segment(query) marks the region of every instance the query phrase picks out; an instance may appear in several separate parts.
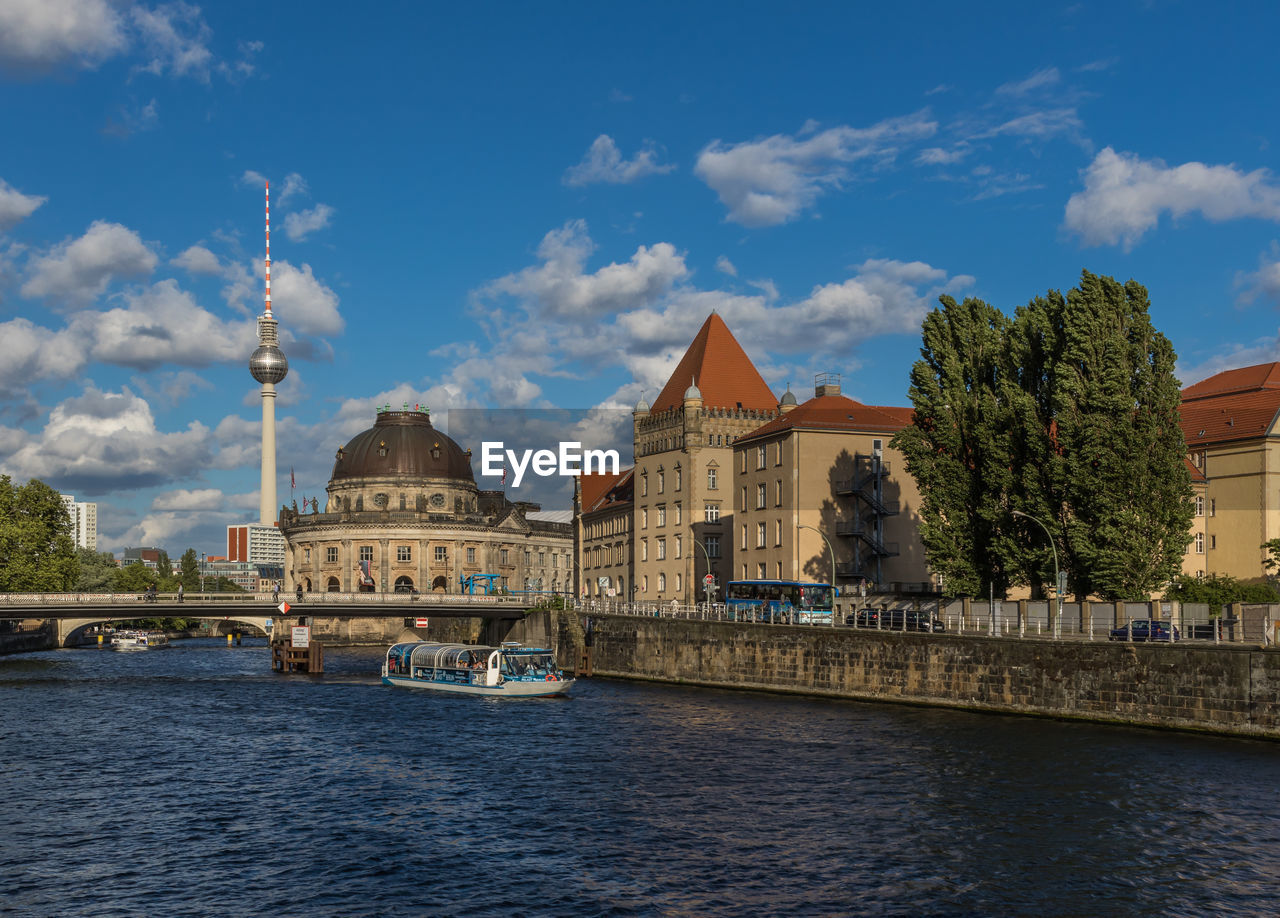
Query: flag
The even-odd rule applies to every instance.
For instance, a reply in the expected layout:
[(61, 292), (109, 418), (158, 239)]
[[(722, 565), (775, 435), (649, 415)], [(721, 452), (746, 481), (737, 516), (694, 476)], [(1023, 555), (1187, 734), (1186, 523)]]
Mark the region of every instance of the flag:
[(296, 485), (293, 468), (291, 466), (291, 471), (290, 475), (291, 481), (291, 489), (297, 486)]
[(362, 559), (359, 563), (360, 567), (360, 578), (363, 585), (373, 586), (375, 584), (370, 572), (370, 562)]
[(507, 472), (504, 463), (502, 470), (501, 481), (501, 485), (505, 488), (505, 483)]

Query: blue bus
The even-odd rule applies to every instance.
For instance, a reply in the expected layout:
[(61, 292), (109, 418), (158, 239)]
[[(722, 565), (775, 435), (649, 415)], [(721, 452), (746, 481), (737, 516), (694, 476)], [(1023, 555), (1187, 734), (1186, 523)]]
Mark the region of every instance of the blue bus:
[(766, 621), (801, 624), (832, 624), (834, 598), (839, 592), (829, 584), (778, 580), (742, 580), (728, 582), (725, 598), (731, 620), (748, 621)]

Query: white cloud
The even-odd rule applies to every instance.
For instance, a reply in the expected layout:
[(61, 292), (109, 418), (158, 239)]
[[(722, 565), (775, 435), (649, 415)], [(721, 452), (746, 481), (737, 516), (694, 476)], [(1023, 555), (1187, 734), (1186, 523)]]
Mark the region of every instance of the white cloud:
[(1057, 108), (1030, 112), (1013, 118), (975, 135), (975, 138), (986, 138), (999, 136), (1009, 136), (1039, 140), (1045, 140), (1061, 134), (1087, 148), (1091, 146), (1084, 135), (1084, 126), (1074, 107)]
[(921, 151), (916, 157), (914, 161), (916, 165), (949, 165), (960, 161), (970, 154), (970, 149), (963, 143), (950, 150), (937, 147), (927, 148)]
[(870, 158), (879, 165), (893, 160), (900, 146), (934, 135), (938, 126), (923, 112), (903, 117), (888, 119), (867, 128), (834, 127), (800, 141), (784, 134), (729, 146), (715, 140), (699, 154), (694, 173), (716, 192), (729, 211), (726, 219), (748, 226), (776, 225), (795, 219), (829, 189), (840, 187), (848, 177), (846, 164)]
[(268, 180), (264, 175), (254, 170), (246, 170), (239, 179), (239, 183), (244, 186), (258, 188), (265, 188)]
[(214, 55), (206, 46), (213, 32), (200, 17), (200, 8), (180, 1), (150, 9), (135, 5), (131, 10), (132, 19), (141, 36), (150, 60), (138, 69), (157, 75), (191, 76), (201, 82), (208, 82), (211, 68), (214, 64)]
[(305, 196), (309, 194), (309, 186), (303, 177), (295, 172), (287, 174), (278, 196), (278, 204), (284, 205), (290, 198), (300, 195)]
[(167, 279), (141, 290), (128, 293), (124, 298), (126, 306), (99, 312), (81, 312), (74, 317), (69, 326), (71, 332), (90, 342), (90, 353), (93, 359), (119, 365), (145, 369), (167, 364), (199, 367), (221, 362), (242, 362), (256, 345), (256, 328), (252, 322), (227, 323), (197, 305), (192, 295), (179, 289), (175, 281)]
[(206, 247), (199, 245), (193, 245), (171, 260), (171, 264), (182, 268), (191, 274), (210, 275), (221, 275), (225, 269), (216, 255)]
[(1248, 217), (1280, 221), (1280, 187), (1271, 182), (1271, 175), (1265, 168), (1246, 173), (1230, 165), (1209, 166), (1195, 161), (1169, 168), (1160, 160), (1143, 160), (1136, 155), (1117, 153), (1110, 147), (1101, 150), (1084, 173), (1085, 190), (1073, 194), (1066, 205), (1064, 227), (1079, 235), (1086, 245), (1123, 243), (1127, 251), (1149, 230), (1157, 225), (1161, 213), (1169, 213), (1176, 219), (1197, 211), (1212, 222)]
[(198, 422), (192, 422), (185, 431), (164, 434), (157, 429), (149, 405), (126, 387), (119, 392), (106, 392), (91, 386), (82, 395), (65, 400), (52, 410), (43, 431), (20, 439), (15, 450), (0, 457), (7, 471), (20, 479), (35, 477), (55, 484), (59, 489), (95, 495), (113, 491), (153, 486), (196, 476), (211, 465), (215, 447), (210, 431)]
[(716, 269), (727, 275), (734, 277), (739, 276), (736, 267), (728, 257), (722, 255), (717, 258), (716, 265)]
[(1037, 70), (1023, 80), (1011, 82), (999, 86), (996, 90), (996, 95), (1003, 95), (1022, 96), (1040, 89), (1057, 84), (1060, 80), (1060, 73), (1056, 67), (1049, 67)]
[[(5, 231), (30, 215), (46, 201), (48, 197), (23, 194), (10, 186), (4, 180), (0, 178), (0, 232)], [(0, 25), (0, 32), (4, 29)]]
[(225, 498), (221, 490), (210, 488), (202, 489), (181, 489), (158, 494), (153, 498), (151, 509), (158, 511), (222, 510), (225, 506)]
[(104, 292), (112, 279), (119, 277), (136, 277), (151, 274), (158, 259), (133, 231), (119, 224), (95, 221), (81, 238), (66, 241), (56, 246), (46, 255), (34, 260), (30, 268), (30, 277), (21, 289), (24, 296), (64, 302), (53, 302), (54, 308), (76, 308)]
[(128, 44), (121, 17), (109, 0), (4, 0), (0, 5), (0, 64), (19, 69), (45, 70), (69, 62), (85, 67), (91, 67), (124, 50)]
[(608, 135), (602, 134), (594, 141), (581, 162), (567, 170), (563, 178), (564, 185), (579, 186), (600, 182), (619, 184), (628, 184), (648, 175), (669, 173), (676, 168), (673, 164), (660, 164), (656, 162), (657, 151), (651, 142), (647, 142), (632, 160), (623, 160), (615, 143)]
[(584, 272), (585, 261), (596, 247), (588, 236), (585, 222), (578, 220), (546, 234), (538, 250), (542, 264), (493, 281), (480, 290), (481, 298), (512, 296), (546, 316), (562, 318), (587, 318), (639, 307), (655, 300), (689, 274), (683, 257), (668, 243), (658, 243), (650, 247), (640, 246), (626, 264), (611, 263), (590, 274)]
[(272, 264), (272, 293), (273, 309), (282, 325), (295, 332), (313, 335), (336, 335), (343, 331), (345, 324), (338, 308), (339, 302), (337, 294), (314, 276), (310, 265), (304, 263), (300, 269), (293, 266), (290, 262), (282, 260)]
[(27, 388), (32, 381), (50, 378), (73, 378), (86, 365), (88, 342), (66, 329), (56, 332), (36, 325), (24, 318), (16, 318), (0, 324), (0, 394), (7, 399)]
[(1273, 242), (1269, 254), (1260, 255), (1258, 270), (1253, 272), (1241, 272), (1236, 275), (1235, 286), (1241, 290), (1240, 301), (1247, 303), (1262, 297), (1280, 303), (1280, 243)]
[(285, 219), (285, 232), (292, 241), (300, 241), (313, 232), (326, 228), (330, 225), (331, 218), (335, 211), (331, 206), (321, 203), (310, 209), (288, 214)]

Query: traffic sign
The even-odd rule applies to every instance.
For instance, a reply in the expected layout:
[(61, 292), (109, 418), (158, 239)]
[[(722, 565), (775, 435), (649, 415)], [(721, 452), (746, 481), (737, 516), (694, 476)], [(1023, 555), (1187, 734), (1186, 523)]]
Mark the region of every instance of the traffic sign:
[(282, 614), (286, 614), (290, 611), (291, 607), (287, 602), (282, 601), (277, 608)]
[(715, 582), (715, 575), (709, 573), (704, 576), (703, 581), (706, 586), (712, 586)]

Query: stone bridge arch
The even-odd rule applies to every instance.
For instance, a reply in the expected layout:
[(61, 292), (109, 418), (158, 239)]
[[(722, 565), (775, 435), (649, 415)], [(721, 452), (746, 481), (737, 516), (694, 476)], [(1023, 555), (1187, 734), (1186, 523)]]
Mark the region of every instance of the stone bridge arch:
[[(241, 630), (252, 629), (261, 635), (270, 636), (274, 622), (272, 617), (257, 616), (242, 614), (220, 615), (195, 615), (183, 614), (184, 618), (211, 622), (210, 635), (219, 636)], [(54, 620), (56, 627), (56, 647), (78, 646), (85, 631), (92, 627), (121, 619), (118, 614), (113, 616), (108, 615), (80, 618), (63, 618)]]

